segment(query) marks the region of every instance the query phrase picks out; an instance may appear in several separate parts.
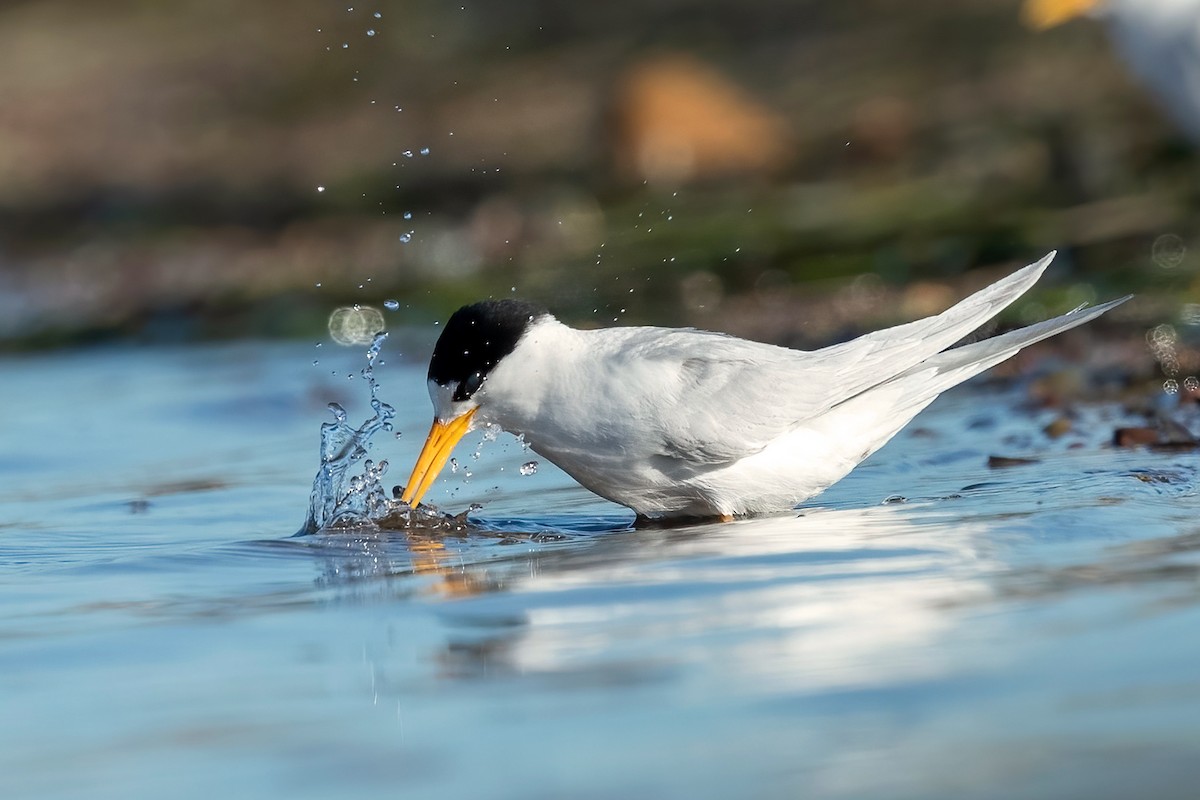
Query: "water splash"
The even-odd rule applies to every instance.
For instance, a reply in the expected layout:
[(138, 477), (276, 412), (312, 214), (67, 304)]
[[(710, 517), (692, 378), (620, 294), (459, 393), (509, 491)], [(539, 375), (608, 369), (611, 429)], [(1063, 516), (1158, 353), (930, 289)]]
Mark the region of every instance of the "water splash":
[[(396, 408), (380, 400), (374, 369), (381, 349), (387, 337), (386, 331), (376, 334), (366, 353), (367, 363), (361, 373), (369, 387), (372, 415), (355, 429), (347, 421), (347, 411), (337, 403), (330, 403), (328, 407), (334, 419), (321, 425), (321, 465), (314, 479), (307, 518), (297, 534), (310, 534), (326, 530), (376, 528), (409, 528), (461, 530), (466, 526), (466, 512), (455, 517), (446, 516), (423, 506), (413, 508), (399, 499), (399, 487), (395, 487), (389, 497), (382, 482), (389, 466), (386, 460), (376, 462), (366, 457), (372, 445), (371, 439), (381, 430), (391, 431)], [(361, 473), (353, 470), (360, 462), (362, 466)]]

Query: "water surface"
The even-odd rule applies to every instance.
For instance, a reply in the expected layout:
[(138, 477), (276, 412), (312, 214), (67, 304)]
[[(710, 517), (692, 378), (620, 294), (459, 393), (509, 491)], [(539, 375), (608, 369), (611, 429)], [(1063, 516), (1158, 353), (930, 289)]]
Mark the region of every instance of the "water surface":
[[(1056, 412), (1027, 411), (1020, 388), (964, 387), (943, 398), (851, 476), (795, 515), (667, 530), (630, 530), (632, 514), (590, 496), (547, 463), (522, 475), (533, 456), (508, 436), (474, 451), (482, 436), (470, 435), (428, 500), (453, 513), (481, 502), (471, 530), (445, 537), (389, 531), (292, 536), (304, 520), (326, 403), (337, 400), (355, 420), (368, 416), (362, 350), (251, 344), (181, 349), (112, 349), (3, 359), (0, 374), (6, 409), (0, 431), (0, 791), (3, 797), (678, 797), (946, 798), (1192, 796), (1200, 771), (1200, 527), (1196, 522), (1196, 455), (1116, 450), (1104, 444), (1124, 412), (1105, 406), (1085, 409), (1072, 434), (1052, 441), (1039, 430)], [(391, 350), (378, 374), (401, 436), (380, 435), (371, 456), (392, 461), (391, 482), (402, 482), (429, 425), (423, 368)], [(990, 470), (988, 455), (1034, 456), (1038, 463)]]

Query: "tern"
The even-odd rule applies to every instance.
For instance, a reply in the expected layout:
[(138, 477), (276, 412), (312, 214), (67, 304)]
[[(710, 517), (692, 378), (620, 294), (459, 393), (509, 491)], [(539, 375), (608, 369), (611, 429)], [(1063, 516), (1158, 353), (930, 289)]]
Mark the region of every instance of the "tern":
[(1193, 141), (1200, 143), (1200, 0), (1025, 0), (1021, 13), (1028, 24), (1039, 29), (1050, 28), (1086, 14), (1103, 19), (1115, 45), (1133, 72), (1156, 93), (1166, 111)]
[(513, 299), (483, 301), (459, 309), (449, 318), (434, 348), (427, 372), (435, 419), (401, 499), (415, 507), (439, 473), (457, 442), (473, 427), (492, 424), (521, 437), (534, 450), (597, 495), (630, 508), (643, 518), (729, 518), (787, 511), (833, 484), (882, 446), (942, 392), (1007, 359), (1026, 346), (1090, 321), (1124, 301), (1127, 297), (959, 347), (951, 347), (1026, 292), (1043, 273), (1055, 253), (966, 298), (943, 313), (814, 351), (795, 350), (694, 329), (623, 327), (583, 330), (567, 327), (540, 305)]

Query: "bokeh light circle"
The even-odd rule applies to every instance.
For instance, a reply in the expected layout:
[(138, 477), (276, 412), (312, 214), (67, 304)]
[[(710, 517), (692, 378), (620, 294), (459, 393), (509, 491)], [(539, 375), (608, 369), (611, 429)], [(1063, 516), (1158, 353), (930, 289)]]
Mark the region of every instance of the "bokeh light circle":
[(1181, 237), (1175, 234), (1162, 234), (1156, 238), (1152, 246), (1152, 259), (1156, 265), (1163, 269), (1172, 270), (1179, 267), (1185, 259), (1187, 251), (1186, 245)]
[(376, 334), (385, 330), (386, 326), (382, 312), (374, 307), (357, 305), (337, 308), (329, 315), (328, 328), (332, 338), (338, 345), (349, 346), (371, 344)]

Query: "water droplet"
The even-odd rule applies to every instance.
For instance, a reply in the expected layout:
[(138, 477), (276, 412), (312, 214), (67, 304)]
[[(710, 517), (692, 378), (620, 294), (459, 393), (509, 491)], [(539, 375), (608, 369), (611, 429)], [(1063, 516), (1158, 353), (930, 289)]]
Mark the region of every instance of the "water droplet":
[(457, 459), (452, 457), (449, 462), (451, 469), (451, 473), (457, 473), (459, 468), (459, 463), (458, 465)]
[(319, 360), (314, 359), (312, 363), (314, 367), (315, 366), (319, 365)]
[(326, 187), (322, 185), (317, 185), (316, 189), (318, 193), (322, 193), (325, 191)]
[[(350, 43), (346, 42), (342, 44), (342, 49), (348, 49), (350, 45), (348, 44)], [(357, 80), (357, 78), (354, 79)]]
[(537, 461), (530, 461), (521, 465), (520, 472), (523, 476), (527, 476), (535, 474), (538, 470), (539, 464)]
[(426, 147), (420, 149), (419, 153), (423, 156), (428, 156), (430, 153), (430, 148)]
[(377, 19), (378, 19), (382, 18), (382, 13), (377, 11), (378, 12), (374, 12), (373, 17)]
[(347, 417), (347, 413), (341, 405), (335, 402), (330, 402), (327, 407), (329, 411), (333, 414), (337, 422), (344, 422)]
[(385, 300), (383, 304), (386, 309), (392, 311), (398, 310), (400, 306), (399, 302), (393, 299)]
[(404, 212), (403, 217), (406, 220), (411, 220), (413, 215), (411, 211), (409, 212)]
[(1200, 390), (1200, 380), (1195, 376), (1187, 376), (1183, 383), (1184, 389), (1191, 393)]
[(366, 33), (368, 37), (373, 37), (376, 35), (376, 31), (373, 29), (368, 29)]
[(414, 154), (411, 150), (406, 150), (401, 154), (406, 158), (411, 158), (415, 155)]
[(412, 232), (404, 232), (399, 237), (399, 241), (402, 243), (409, 243), (412, 239)]
[(1164, 392), (1171, 395), (1177, 394), (1179, 390), (1179, 382), (1175, 379), (1171, 378), (1164, 381), (1163, 386)]

